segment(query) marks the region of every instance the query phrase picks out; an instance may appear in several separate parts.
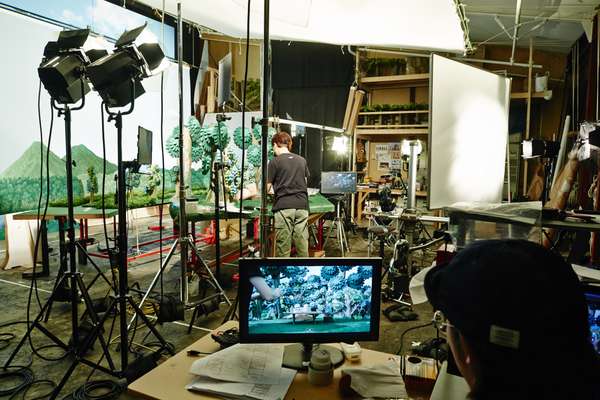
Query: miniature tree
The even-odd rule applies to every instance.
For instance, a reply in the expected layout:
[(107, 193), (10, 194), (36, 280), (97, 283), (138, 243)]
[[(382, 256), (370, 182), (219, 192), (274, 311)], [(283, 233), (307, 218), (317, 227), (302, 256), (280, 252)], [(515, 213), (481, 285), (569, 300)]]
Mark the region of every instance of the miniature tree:
[(152, 198), (154, 195), (157, 187), (161, 185), (162, 180), (161, 179), (159, 168), (155, 165), (151, 165), (149, 173), (149, 177), (145, 189), (145, 193)]
[(93, 166), (89, 166), (87, 170), (88, 179), (87, 182), (87, 189), (90, 194), (90, 202), (94, 202), (94, 199), (95, 195), (98, 191), (98, 180)]

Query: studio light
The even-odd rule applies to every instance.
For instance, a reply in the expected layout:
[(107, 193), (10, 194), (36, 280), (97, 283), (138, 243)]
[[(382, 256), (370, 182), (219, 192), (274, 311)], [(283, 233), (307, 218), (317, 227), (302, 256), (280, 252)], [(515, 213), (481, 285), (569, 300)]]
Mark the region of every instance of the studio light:
[(145, 24), (129, 31), (124, 32), (115, 44), (114, 52), (99, 59), (87, 67), (87, 74), (90, 80), (108, 107), (122, 107), (127, 105), (145, 92), (140, 80), (159, 73), (168, 67), (169, 62), (165, 57), (155, 36), (148, 32)]
[(401, 142), (401, 152), (403, 156), (408, 157), (410, 156), (410, 150), (411, 144), (415, 146), (416, 146), (416, 155), (420, 155), (422, 151), (422, 144), (420, 140), (410, 140), (406, 139)]
[(560, 147), (560, 143), (551, 141), (547, 141), (539, 139), (534, 139), (530, 140), (526, 140), (522, 142), (522, 158), (526, 159), (537, 158), (554, 158), (558, 156), (559, 151)]
[(89, 28), (78, 30), (68, 30), (60, 32), (57, 41), (48, 42), (44, 49), (44, 56), (38, 70), (38, 74), (45, 88), (53, 99), (62, 104), (74, 104), (90, 91), (89, 82), (85, 76), (85, 67), (108, 53), (95, 38), (91, 37)]
[(333, 142), (331, 148), (331, 150), (341, 155), (345, 154), (348, 150), (348, 137), (346, 136), (337, 136), (333, 138)]

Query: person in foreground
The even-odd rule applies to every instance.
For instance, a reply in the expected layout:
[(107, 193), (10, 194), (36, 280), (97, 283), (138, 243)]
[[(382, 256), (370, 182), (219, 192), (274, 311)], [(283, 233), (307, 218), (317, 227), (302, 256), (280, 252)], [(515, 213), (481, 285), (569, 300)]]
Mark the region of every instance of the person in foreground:
[(558, 255), (532, 242), (517, 240), (487, 240), (473, 243), (457, 254), (450, 263), (434, 267), (425, 277), (425, 288), (429, 302), (446, 316), (448, 342), (457, 366), (470, 388), (470, 399), (600, 399), (600, 361), (591, 344), (586, 302), (579, 280), (571, 267)]
[(309, 206), (307, 186), (307, 181), (309, 174), (306, 160), (302, 157), (291, 152), (292, 146), (292, 138), (287, 132), (281, 131), (274, 135), (272, 139), (272, 145), (276, 157), (268, 164), (267, 191), (274, 193), (274, 201), (272, 209), (274, 216), (274, 220), (276, 240), (276, 257), (290, 257), (292, 240), (296, 249), (297, 257), (308, 257), (308, 229), (307, 225), (309, 212)]

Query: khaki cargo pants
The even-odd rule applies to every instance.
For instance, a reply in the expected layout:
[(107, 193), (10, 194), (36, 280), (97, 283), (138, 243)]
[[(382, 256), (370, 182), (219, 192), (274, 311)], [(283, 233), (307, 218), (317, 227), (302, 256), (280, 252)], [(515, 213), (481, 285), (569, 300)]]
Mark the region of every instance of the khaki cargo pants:
[(274, 212), (274, 221), (276, 244), (275, 257), (289, 257), (291, 251), (292, 239), (296, 249), (297, 257), (308, 257), (308, 228), (307, 224), (308, 218), (308, 211), (303, 209), (285, 209)]

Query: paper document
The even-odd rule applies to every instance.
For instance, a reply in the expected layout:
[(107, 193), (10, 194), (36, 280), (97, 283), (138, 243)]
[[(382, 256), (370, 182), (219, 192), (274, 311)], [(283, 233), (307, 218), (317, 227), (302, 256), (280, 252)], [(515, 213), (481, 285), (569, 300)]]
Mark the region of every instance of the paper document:
[(281, 370), (277, 384), (247, 383), (229, 382), (200, 376), (196, 376), (192, 383), (185, 387), (189, 390), (218, 395), (228, 398), (255, 400), (282, 400), (285, 396), (294, 378), (296, 371), (291, 369), (284, 368), (280, 368)]
[(237, 344), (196, 361), (191, 366), (190, 373), (201, 376), (230, 382), (249, 383), (277, 384), (281, 375), (283, 354), (284, 349), (283, 345), (265, 344)]

